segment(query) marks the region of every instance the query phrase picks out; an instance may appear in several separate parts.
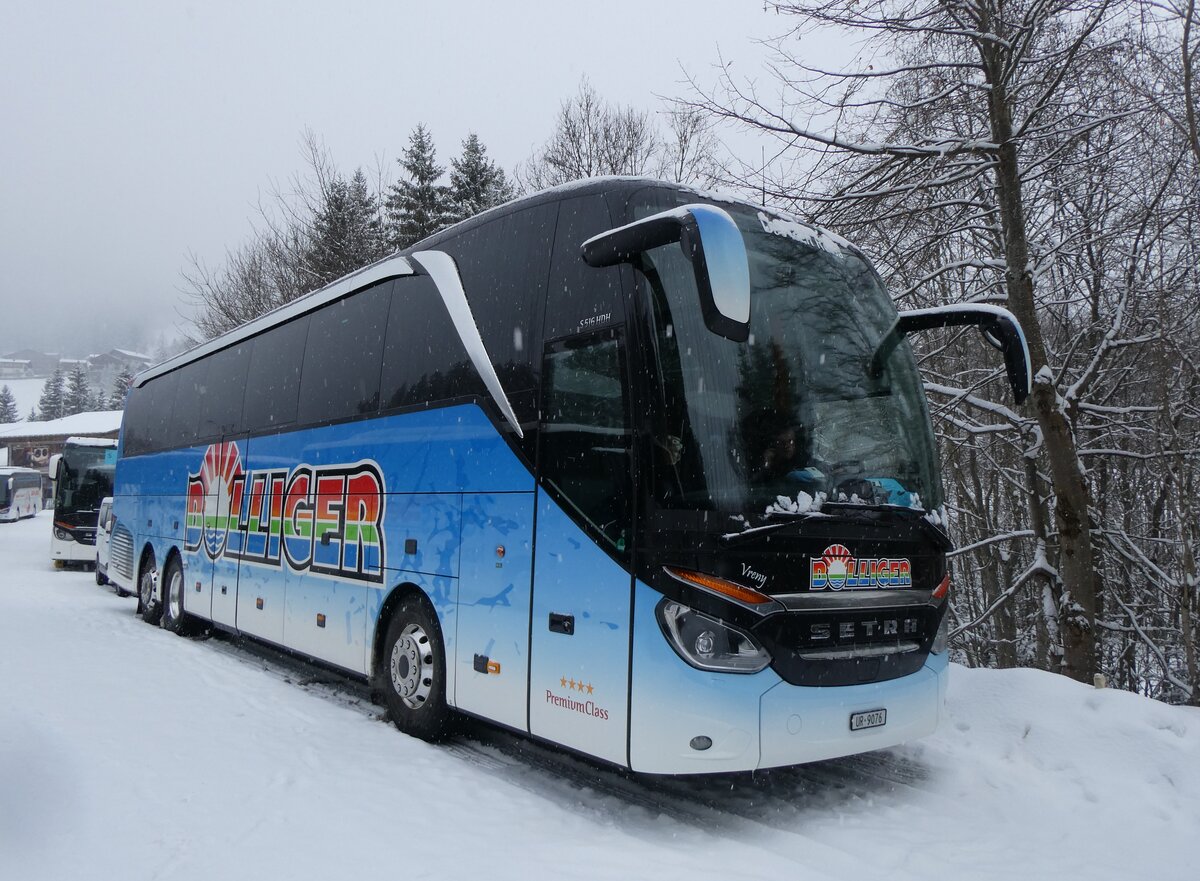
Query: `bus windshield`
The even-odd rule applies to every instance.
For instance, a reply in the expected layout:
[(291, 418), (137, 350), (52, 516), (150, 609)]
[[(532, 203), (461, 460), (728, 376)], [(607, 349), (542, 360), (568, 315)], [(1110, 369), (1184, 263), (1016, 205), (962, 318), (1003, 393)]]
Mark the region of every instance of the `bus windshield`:
[(13, 478), (8, 476), (0, 476), (0, 508), (5, 508), (9, 506), (11, 495), (10, 488)]
[(66, 446), (60, 462), (55, 491), (55, 517), (98, 512), (102, 499), (112, 494), (115, 465), (106, 464), (106, 453), (111, 451), (112, 447), (90, 446)]
[[(871, 369), (872, 356), (897, 314), (876, 273), (852, 247), (834, 236), (747, 206), (723, 205), (736, 219), (748, 248), (753, 306), (747, 343), (735, 343), (707, 331), (700, 314), (691, 267), (677, 245), (647, 251), (638, 269), (651, 301), (648, 358), (651, 426), (655, 444), (651, 496), (659, 509), (716, 511), (747, 515), (802, 513), (826, 501), (931, 509), (942, 503), (930, 424), (915, 360), (906, 341), (897, 346), (880, 368)], [(649, 203), (634, 210), (640, 217), (671, 206)]]

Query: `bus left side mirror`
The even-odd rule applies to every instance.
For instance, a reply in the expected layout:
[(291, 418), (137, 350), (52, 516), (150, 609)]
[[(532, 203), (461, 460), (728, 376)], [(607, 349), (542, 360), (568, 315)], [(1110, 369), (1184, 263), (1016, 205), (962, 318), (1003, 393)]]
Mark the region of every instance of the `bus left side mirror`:
[(736, 342), (745, 342), (749, 334), (750, 302), (749, 268), (744, 240), (732, 217), (720, 207), (702, 204), (690, 204), (663, 212), (600, 234), (584, 242), (581, 248), (582, 257), (588, 265), (599, 268), (632, 261), (640, 254), (650, 249), (677, 242), (692, 265), (703, 318), (710, 331)]

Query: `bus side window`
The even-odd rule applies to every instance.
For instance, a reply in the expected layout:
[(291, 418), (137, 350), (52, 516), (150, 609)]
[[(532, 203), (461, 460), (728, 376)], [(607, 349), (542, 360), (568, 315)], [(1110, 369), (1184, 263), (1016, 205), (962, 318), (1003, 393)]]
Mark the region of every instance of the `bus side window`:
[(148, 381), (140, 390), (138, 411), (134, 415), (139, 419), (140, 439), (138, 452), (150, 452), (169, 448), (171, 441), (170, 433), (178, 376), (178, 370)]
[(198, 435), (201, 440), (211, 440), (236, 432), (241, 418), (251, 347), (247, 342), (218, 352), (206, 359), (209, 365), (205, 394), (200, 409)]
[(125, 456), (135, 456), (149, 451), (147, 429), (150, 416), (150, 399), (148, 389), (144, 386), (130, 389), (123, 416), (124, 452)]
[(381, 381), (382, 406), (385, 410), (439, 402), (466, 396), (485, 394), (483, 384), (470, 360), (434, 283), (427, 275), (398, 279), (391, 299), (384, 350)]
[(174, 399), (173, 412), (166, 445), (170, 447), (183, 447), (196, 443), (201, 409), (207, 396), (208, 384), (209, 361), (204, 359), (184, 366), (175, 372), (178, 376)]
[(253, 339), (242, 413), (241, 426), (246, 432), (295, 423), (301, 370), (308, 331), (310, 317), (306, 315), (269, 330)]
[(379, 409), (379, 384), (383, 342), (393, 281), (388, 280), (331, 303), (312, 313), (300, 384), (300, 401), (297, 416), (297, 423), (308, 424), (359, 415), (373, 415)]
[(583, 262), (579, 249), (585, 240), (614, 226), (604, 195), (597, 194), (563, 200), (560, 204), (547, 296), (543, 339), (549, 341), (566, 335), (597, 330), (625, 322), (621, 296), (621, 273), (619, 267), (593, 268)]
[(631, 524), (631, 439), (625, 381), (619, 338), (611, 331), (550, 346), (543, 367), (543, 421), (540, 457), (541, 480), (565, 500), (567, 509), (576, 519), (580, 518), (620, 553), (625, 553)]

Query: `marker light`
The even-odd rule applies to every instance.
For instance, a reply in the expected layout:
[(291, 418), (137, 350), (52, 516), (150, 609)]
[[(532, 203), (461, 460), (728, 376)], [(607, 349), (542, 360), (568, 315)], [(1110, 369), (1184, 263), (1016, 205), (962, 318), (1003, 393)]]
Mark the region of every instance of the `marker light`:
[(748, 604), (759, 604), (772, 602), (772, 597), (723, 578), (687, 570), (670, 567), (665, 567), (667, 572), (676, 578), (695, 585)]
[(742, 630), (669, 599), (664, 599), (657, 608), (658, 620), (668, 641), (679, 655), (691, 666), (704, 670), (740, 673), (756, 673), (770, 664), (770, 657), (751, 635)]
[(939, 599), (947, 597), (950, 585), (950, 578), (948, 573), (931, 594), (931, 599)]

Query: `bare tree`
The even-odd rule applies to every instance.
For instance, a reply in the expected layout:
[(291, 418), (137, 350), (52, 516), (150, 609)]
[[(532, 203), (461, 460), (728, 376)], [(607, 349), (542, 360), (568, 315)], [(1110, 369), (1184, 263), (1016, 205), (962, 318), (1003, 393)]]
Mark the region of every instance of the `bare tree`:
[[(1027, 203), (1031, 189), (1040, 187), (1047, 163), (1130, 111), (1105, 99), (1086, 71), (1103, 66), (1120, 43), (1109, 30), (1126, 5), (1118, 0), (1058, 0), (1054, 2), (978, 0), (822, 0), (773, 5), (799, 22), (788, 39), (828, 27), (847, 29), (867, 41), (868, 54), (849, 71), (826, 71), (807, 64), (781, 43), (776, 68), (786, 96), (770, 104), (725, 70), (719, 89), (701, 93), (691, 104), (774, 137), (787, 151), (807, 151), (810, 173), (773, 195), (790, 200), (815, 195), (827, 217), (858, 216), (860, 224), (885, 222), (893, 227), (881, 257), (904, 268), (909, 285), (899, 293), (902, 298), (935, 279), (957, 280), (960, 295), (1007, 303), (1025, 327), (1037, 380), (1028, 410), (1011, 421), (1031, 443), (1027, 453), (1046, 465), (1045, 475), (1053, 518), (1037, 541), (1053, 544), (1052, 559), (1039, 557), (1028, 571), (1045, 573), (1045, 625), (1056, 629), (1049, 642), (1061, 641), (1062, 672), (1087, 681), (1096, 669), (1097, 563), (1090, 520), (1092, 497), (1070, 416), (1084, 387), (1068, 382), (1052, 346), (1058, 328), (1047, 322), (1046, 302), (1054, 299), (1053, 241), (1039, 239)], [(933, 223), (942, 241), (957, 239), (956, 247), (931, 248), (930, 218), (913, 212), (915, 206), (938, 208)], [(954, 383), (949, 396), (963, 402), (975, 393)], [(1091, 352), (1103, 364), (1109, 351)]]
[(305, 171), (294, 175), (285, 186), (275, 186), (258, 206), (258, 222), (248, 242), (227, 253), (224, 263), (214, 269), (193, 254), (188, 268), (183, 271), (184, 291), (195, 306), (193, 321), (199, 338), (211, 338), (319, 287), (342, 274), (381, 257), (387, 250), (382, 233), (383, 217), (379, 192), (373, 192), (365, 174), (360, 169), (348, 180), (339, 172), (327, 149), (313, 133), (306, 131), (301, 141)]

